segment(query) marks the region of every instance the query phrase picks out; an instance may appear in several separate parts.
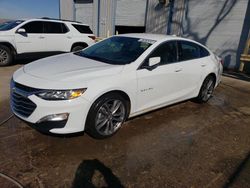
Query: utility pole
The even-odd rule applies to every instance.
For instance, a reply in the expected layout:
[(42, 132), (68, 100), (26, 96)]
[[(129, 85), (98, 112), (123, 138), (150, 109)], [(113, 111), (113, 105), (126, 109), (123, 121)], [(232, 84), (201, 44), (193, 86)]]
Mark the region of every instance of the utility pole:
[(167, 26), (167, 33), (165, 34), (170, 35), (171, 33), (171, 29), (173, 16), (174, 11), (173, 13), (174, 9), (174, 0), (169, 0), (169, 5), (168, 3), (169, 7), (168, 21)]
[(61, 19), (61, 0), (58, 0), (59, 10), (59, 19)]

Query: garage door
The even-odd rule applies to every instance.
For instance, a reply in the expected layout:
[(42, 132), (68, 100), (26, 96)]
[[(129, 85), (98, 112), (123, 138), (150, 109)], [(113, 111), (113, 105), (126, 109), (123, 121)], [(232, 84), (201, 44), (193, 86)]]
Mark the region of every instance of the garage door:
[(115, 25), (122, 26), (145, 26), (145, 22), (146, 6), (146, 0), (130, 0), (128, 4), (128, 0), (117, 0), (116, 18)]

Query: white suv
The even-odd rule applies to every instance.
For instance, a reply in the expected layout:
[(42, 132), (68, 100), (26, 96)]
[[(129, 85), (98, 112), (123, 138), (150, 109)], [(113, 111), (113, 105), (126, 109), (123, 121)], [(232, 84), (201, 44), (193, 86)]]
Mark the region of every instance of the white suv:
[(10, 65), (15, 57), (19, 57), (23, 55), (27, 56), (29, 54), (39, 53), (54, 52), (52, 53), (63, 52), (78, 51), (88, 46), (93, 44), (95, 41), (95, 37), (92, 32), (88, 25), (85, 25), (78, 22), (60, 20), (45, 18), (40, 19), (18, 20), (8, 21), (4, 23), (0, 24), (0, 66)]

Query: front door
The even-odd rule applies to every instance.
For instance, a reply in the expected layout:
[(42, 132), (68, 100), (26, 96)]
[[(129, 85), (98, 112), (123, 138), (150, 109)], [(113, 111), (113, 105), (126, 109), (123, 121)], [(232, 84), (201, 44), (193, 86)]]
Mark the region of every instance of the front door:
[[(140, 111), (152, 108), (162, 104), (169, 103), (174, 100), (176, 94), (180, 89), (178, 82), (180, 81), (179, 74), (179, 68), (177, 65), (177, 44), (175, 41), (171, 41), (159, 45), (145, 60), (143, 64), (137, 71), (137, 80), (138, 84), (137, 95), (137, 111)], [(161, 61), (158, 66), (157, 66), (151, 70), (148, 66), (149, 59), (153, 57), (160, 57)]]
[(19, 54), (24, 53), (41, 52), (45, 52), (44, 43), (43, 23), (44, 22), (39, 21), (32, 21), (20, 27), (25, 29), (26, 33), (16, 33), (15, 36), (17, 52)]

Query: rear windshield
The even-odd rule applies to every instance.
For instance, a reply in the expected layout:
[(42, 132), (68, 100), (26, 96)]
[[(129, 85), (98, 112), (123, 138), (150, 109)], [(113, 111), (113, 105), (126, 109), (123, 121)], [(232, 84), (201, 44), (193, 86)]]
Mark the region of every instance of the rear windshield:
[(71, 25), (81, 33), (86, 34), (93, 34), (93, 33), (89, 26), (74, 24)]
[(13, 21), (8, 21), (0, 24), (0, 31), (5, 31), (10, 30), (16, 27), (20, 24), (24, 22), (21, 20), (15, 20)]

